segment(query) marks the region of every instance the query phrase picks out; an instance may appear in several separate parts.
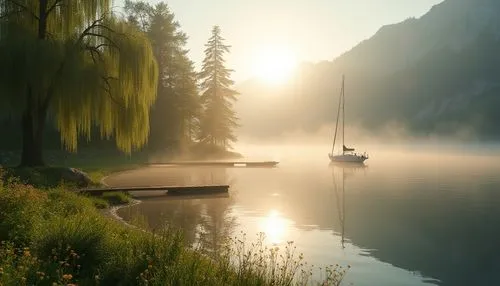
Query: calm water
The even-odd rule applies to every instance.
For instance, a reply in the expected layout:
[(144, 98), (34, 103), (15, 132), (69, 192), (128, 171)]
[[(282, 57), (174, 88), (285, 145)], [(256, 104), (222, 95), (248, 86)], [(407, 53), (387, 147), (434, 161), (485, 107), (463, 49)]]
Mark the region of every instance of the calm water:
[(404, 151), (374, 151), (365, 168), (329, 166), (325, 148), (274, 147), (258, 152), (244, 151), (256, 157), (272, 154), (281, 161), (279, 168), (267, 169), (223, 168), (166, 168), (154, 167), (123, 173), (109, 178), (108, 183), (119, 185), (133, 184), (137, 185), (211, 183), (227, 183), (231, 185), (229, 196), (213, 198), (188, 198), (144, 197), (141, 204), (119, 210), (119, 214), (126, 219), (138, 214), (145, 215), (151, 227), (157, 227), (167, 222), (183, 228), (188, 241), (194, 242), (197, 231), (202, 230), (213, 240), (243, 231), (249, 236), (262, 232), (266, 233), (268, 243), (282, 245), (293, 240), (308, 262), (317, 265), (339, 264), (352, 266), (345, 279), (345, 285), (456, 285), (500, 285), (500, 160), (497, 152), (493, 150), (471, 152), (461, 149), (454, 153), (444, 153), (439, 148), (428, 152)]

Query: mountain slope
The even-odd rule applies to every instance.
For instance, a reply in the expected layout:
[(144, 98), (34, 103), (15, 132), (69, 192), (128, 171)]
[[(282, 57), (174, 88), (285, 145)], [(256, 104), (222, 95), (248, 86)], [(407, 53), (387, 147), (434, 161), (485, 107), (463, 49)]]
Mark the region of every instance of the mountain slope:
[[(403, 125), (413, 133), (423, 135), (433, 134), (446, 135), (464, 134), (470, 137), (491, 138), (500, 138), (500, 115), (496, 110), (500, 103), (500, 1), (490, 0), (447, 0), (435, 6), (425, 15), (418, 19), (409, 19), (398, 24), (384, 26), (375, 35), (334, 60), (329, 62), (303, 65), (289, 84), (280, 88), (270, 88), (255, 82), (240, 86), (242, 100), (237, 107), (243, 124), (241, 133), (259, 136), (277, 135), (298, 129), (314, 132), (324, 125), (333, 123), (335, 117), (341, 74), (346, 73), (347, 123), (364, 127), (376, 133), (390, 124), (396, 122)], [(255, 102), (266, 99), (265, 108)]]

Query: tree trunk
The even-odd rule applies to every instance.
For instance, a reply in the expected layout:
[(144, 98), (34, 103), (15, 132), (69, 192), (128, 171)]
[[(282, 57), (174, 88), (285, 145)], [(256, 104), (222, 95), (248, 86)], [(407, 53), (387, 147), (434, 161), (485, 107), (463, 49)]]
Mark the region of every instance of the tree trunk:
[(43, 146), (43, 126), (45, 125), (39, 122), (34, 122), (32, 113), (25, 111), (22, 118), (22, 137), (22, 147), (21, 166), (25, 167), (44, 166), (43, 156), (42, 152)]
[(43, 155), (43, 135), (47, 113), (47, 108), (37, 106), (33, 101), (31, 91), (29, 88), (28, 93), (26, 107), (22, 117), (22, 153), (20, 166), (27, 167), (44, 166)]
[[(36, 94), (34, 97), (30, 86), (28, 86), (26, 101), (26, 108), (22, 117), (22, 145), (21, 166), (29, 167), (40, 166), (44, 165), (42, 149), (43, 151), (43, 134), (47, 112), (47, 104), (38, 100)], [(48, 0), (40, 0), (39, 4), (38, 27), (38, 40), (45, 40), (47, 28), (47, 10)]]

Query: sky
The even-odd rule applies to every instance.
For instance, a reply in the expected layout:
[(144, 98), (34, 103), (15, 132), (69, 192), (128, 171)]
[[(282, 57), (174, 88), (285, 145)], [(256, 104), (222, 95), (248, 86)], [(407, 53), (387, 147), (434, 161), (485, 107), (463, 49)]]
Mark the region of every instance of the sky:
[[(419, 17), (426, 13), (433, 6), (443, 0), (167, 0), (168, 4), (184, 32), (189, 36), (187, 47), (190, 51), (191, 58), (199, 69), (203, 58), (204, 45), (210, 36), (212, 26), (219, 25), (227, 44), (231, 45), (231, 53), (226, 56), (227, 67), (235, 70), (231, 78), (237, 83), (254, 76), (261, 70), (270, 67), (264, 63), (274, 57), (283, 56), (283, 61), (312, 62), (332, 60), (374, 34), (381, 26), (400, 22), (410, 17)], [(123, 7), (124, 0), (114, 0), (115, 8)], [(145, 0), (153, 5), (161, 0)]]

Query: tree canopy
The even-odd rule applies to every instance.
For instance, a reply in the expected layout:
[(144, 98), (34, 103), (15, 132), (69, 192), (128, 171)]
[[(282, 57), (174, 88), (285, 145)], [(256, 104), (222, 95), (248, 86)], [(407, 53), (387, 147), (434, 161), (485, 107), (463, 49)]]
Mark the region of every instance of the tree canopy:
[[(148, 139), (149, 129), (149, 108), (155, 102), (158, 73), (152, 49), (147, 37), (136, 28), (122, 20), (115, 17), (110, 10), (110, 0), (0, 0), (0, 91), (2, 104), (11, 116), (21, 116), (23, 120), (23, 159), (27, 165), (36, 165), (43, 164), (41, 156), (41, 135), (47, 118), (54, 121), (60, 133), (62, 142), (67, 149), (73, 151), (77, 149), (79, 133), (89, 138), (92, 125), (98, 127), (102, 137), (113, 137), (119, 149), (129, 152), (144, 145)], [(30, 153), (28, 149), (40, 149)]]
[(200, 106), (196, 74), (193, 63), (187, 56), (186, 44), (187, 38), (186, 34), (181, 31), (179, 24), (175, 20), (175, 16), (163, 1), (154, 6), (142, 1), (135, 1), (126, 0), (125, 7), (128, 21), (138, 27), (147, 34), (151, 42), (159, 66), (158, 97), (156, 103), (154, 104), (150, 120), (151, 124), (150, 145), (152, 150), (163, 151), (170, 148), (175, 150), (184, 147), (195, 139), (197, 123)]

